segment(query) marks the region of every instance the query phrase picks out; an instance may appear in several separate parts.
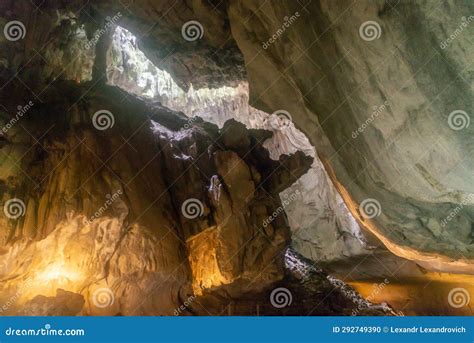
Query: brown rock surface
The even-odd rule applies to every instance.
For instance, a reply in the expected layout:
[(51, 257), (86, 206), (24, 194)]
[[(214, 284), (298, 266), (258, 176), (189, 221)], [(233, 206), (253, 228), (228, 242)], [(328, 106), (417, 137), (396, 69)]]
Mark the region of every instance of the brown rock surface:
[[(18, 20), (24, 25), (25, 37), (15, 42), (0, 34), (0, 112), (3, 128), (0, 143), (0, 195), (3, 206), (12, 210), (0, 217), (0, 299), (11, 305), (7, 310), (17, 314), (18, 306), (44, 292), (49, 296), (64, 285), (85, 298), (84, 314), (170, 314), (190, 291), (200, 293), (203, 287), (225, 299), (261, 291), (283, 278), (283, 252), (289, 242), (289, 231), (279, 194), (306, 172), (311, 161), (300, 151), (273, 162), (264, 147), (271, 147), (272, 155), (290, 151), (302, 141), (291, 133), (272, 141), (268, 132), (247, 129), (233, 122), (220, 129), (200, 120), (196, 122), (150, 101), (145, 102), (117, 88), (104, 86), (106, 76), (119, 76), (106, 68), (110, 54), (120, 62), (111, 66), (126, 66), (126, 58), (107, 51), (115, 24), (119, 23), (139, 37), (136, 43), (156, 65), (165, 68), (184, 90), (193, 85), (215, 95), (217, 86), (240, 86), (247, 73), (252, 105), (269, 113), (283, 109), (289, 112), (296, 127), (306, 134), (325, 168), (311, 174), (327, 182), (313, 193), (318, 201), (331, 200), (331, 204), (317, 208), (341, 212), (342, 219), (330, 214), (326, 233), (295, 235), (296, 245), (308, 256), (336, 258), (366, 253), (352, 219), (344, 214), (347, 206), (359, 223), (395, 254), (434, 270), (472, 273), (473, 237), (472, 112), (472, 23), (459, 33), (459, 26), (472, 21), (473, 4), (457, 1), (412, 2), (383, 0), (373, 2), (327, 1), (172, 1), (93, 2), (78, 0), (65, 2), (43, 1), (40, 16), (34, 2), (8, 0), (0, 3), (0, 24)], [(197, 20), (204, 30), (203, 37), (190, 43), (180, 31), (189, 20)], [(111, 111), (107, 131), (91, 125), (92, 116), (99, 110)], [(377, 22), (380, 35), (372, 40), (362, 38), (361, 29), (366, 22)], [(219, 125), (234, 102), (206, 103), (219, 114)], [(341, 253), (312, 253), (328, 239)], [(359, 205), (371, 199), (377, 215), (368, 219)], [(43, 290), (25, 287), (30, 279), (46, 281)], [(195, 110), (201, 103), (191, 103), (203, 93), (194, 92), (195, 98), (181, 107)], [(190, 199), (192, 212), (184, 217), (182, 207)], [(451, 122), (452, 113), (462, 114), (461, 122)], [(327, 185), (328, 174), (340, 194)], [(144, 304), (142, 294), (152, 294)], [(318, 212), (318, 221), (326, 217)], [(399, 269), (399, 259), (392, 262)]]
[[(209, 290), (230, 284), (229, 296), (237, 297), (250, 290), (245, 285), (254, 280), (251, 290), (262, 290), (283, 277), (283, 259), (279, 257), (289, 242), (289, 230), (284, 217), (278, 218), (264, 231), (261, 223), (281, 204), (276, 194), (309, 168), (312, 158), (299, 154), (282, 157), (281, 164), (270, 176), (266, 165), (278, 165), (260, 145), (263, 132), (249, 131), (241, 124), (230, 122), (222, 129), (203, 122), (184, 127), (187, 122), (184, 116), (154, 105), (150, 105), (132, 97), (124, 98), (117, 88), (105, 86), (78, 86), (68, 82), (61, 82), (51, 87), (44, 102), (31, 109), (24, 125), (14, 125), (5, 136), (8, 142), (3, 149), (7, 163), (1, 166), (8, 175), (3, 194), (4, 201), (14, 198), (23, 199), (25, 215), (17, 218), (3, 217), (5, 225), (0, 286), (4, 300), (15, 298), (11, 314), (27, 301), (44, 302), (38, 295), (50, 296), (59, 288), (85, 296), (85, 305), (81, 314), (171, 314), (178, 305), (178, 294), (193, 285), (196, 292), (201, 288)], [(101, 109), (108, 109), (111, 126), (105, 130), (98, 130), (100, 122), (92, 116)], [(196, 212), (186, 206), (188, 199), (197, 205)], [(34, 287), (24, 287), (30, 278)], [(241, 137), (238, 142), (230, 137)], [(107, 306), (101, 306), (101, 298)]]

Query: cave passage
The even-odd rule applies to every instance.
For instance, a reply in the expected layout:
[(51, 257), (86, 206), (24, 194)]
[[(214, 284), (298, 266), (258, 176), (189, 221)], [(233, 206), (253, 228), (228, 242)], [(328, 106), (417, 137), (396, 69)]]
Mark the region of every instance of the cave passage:
[(469, 3), (427, 4), (414, 2), (278, 1), (152, 1), (142, 3), (72, 1), (66, 4), (5, 1), (0, 6), (0, 19), (4, 29), (0, 41), (0, 315), (59, 316), (137, 316), (312, 315), (345, 316), (472, 315), (474, 236), (474, 150), (472, 124), (472, 7)]

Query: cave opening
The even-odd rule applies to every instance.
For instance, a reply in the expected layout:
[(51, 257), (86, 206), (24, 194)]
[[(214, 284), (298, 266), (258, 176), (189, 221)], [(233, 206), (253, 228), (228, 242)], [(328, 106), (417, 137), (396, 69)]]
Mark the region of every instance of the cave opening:
[[(286, 110), (280, 110), (270, 114), (255, 108), (250, 105), (248, 80), (244, 79), (235, 83), (212, 88), (203, 87), (195, 90), (191, 82), (187, 91), (183, 90), (166, 70), (162, 70), (155, 66), (140, 49), (135, 36), (124, 28), (117, 26), (113, 35), (111, 47), (108, 52), (107, 75), (109, 84), (118, 86), (128, 92), (156, 101), (173, 110), (182, 112), (192, 118), (196, 116), (222, 127), (227, 120), (233, 119), (246, 125), (246, 128), (271, 130), (274, 135), (263, 142), (272, 159), (278, 160), (281, 155), (290, 154), (301, 151), (315, 159), (311, 169), (294, 184), (280, 193), (280, 198), (285, 204), (284, 208), (294, 235), (300, 234), (301, 239), (294, 242), (297, 250), (307, 257), (319, 262), (326, 262), (336, 261), (347, 253), (357, 256), (368, 252), (367, 244), (356, 221), (348, 210), (317, 156), (313, 147), (307, 138), (291, 121), (291, 116)], [(320, 246), (317, 248), (305, 246), (305, 237)], [(330, 245), (323, 247), (319, 241), (331, 241)], [(317, 195), (316, 186), (321, 194)], [(324, 221), (319, 219), (325, 215)], [(318, 227), (312, 231), (310, 227)], [(314, 200), (319, 196), (319, 201)]]
[[(379, 66), (374, 55), (385, 56), (387, 49), (374, 44), (368, 49), (358, 30), (346, 27), (355, 17), (327, 33), (320, 24), (334, 19), (333, 7), (308, 5), (321, 21), (309, 21), (299, 1), (282, 7), (269, 3), (260, 7), (232, 2), (210, 8), (205, 4), (179, 7), (184, 12), (162, 21), (154, 16), (164, 11), (159, 5), (132, 5), (129, 12), (105, 1), (80, 8), (47, 6), (36, 30), (28, 30), (27, 40), (0, 40), (1, 153), (0, 186), (4, 213), (0, 219), (0, 306), (0, 314), (53, 315), (345, 315), (468, 314), (472, 279), (472, 192), (469, 160), (469, 125), (458, 128), (466, 110), (449, 110), (441, 88), (435, 96), (425, 80), (438, 86), (434, 71), (452, 75), (442, 60), (435, 67), (412, 52), (412, 46), (402, 46), (414, 60), (394, 55), (395, 65)], [(445, 87), (448, 94), (467, 94), (465, 85), (454, 80)], [(286, 16), (292, 19), (283, 35), (274, 24)], [(458, 307), (450, 302), (454, 289), (468, 302)], [(14, 7), (4, 18), (32, 14)], [(440, 299), (435, 305), (425, 293), (426, 286)], [(315, 46), (307, 40), (314, 34), (324, 38)], [(426, 150), (417, 149), (420, 136), (427, 140)], [(341, 30), (351, 32), (350, 39), (338, 36)], [(186, 36), (190, 24), (198, 36)], [(469, 106), (454, 96), (458, 108)], [(403, 81), (393, 70), (400, 67)], [(443, 33), (434, 31), (433, 42)], [(441, 132), (435, 143), (433, 132)], [(356, 5), (356, 13), (366, 13)]]

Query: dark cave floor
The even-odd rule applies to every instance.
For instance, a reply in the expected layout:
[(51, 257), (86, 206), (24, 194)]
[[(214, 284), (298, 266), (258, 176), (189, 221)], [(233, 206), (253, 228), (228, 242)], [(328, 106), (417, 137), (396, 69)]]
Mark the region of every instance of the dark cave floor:
[(285, 278), (268, 290), (257, 294), (248, 294), (243, 297), (229, 301), (220, 292), (214, 292), (192, 299), (187, 309), (189, 314), (201, 315), (268, 316), (320, 316), (361, 315), (394, 315), (393, 310), (388, 306), (371, 305), (351, 287), (340, 280), (329, 275), (311, 261), (289, 248), (285, 254)]

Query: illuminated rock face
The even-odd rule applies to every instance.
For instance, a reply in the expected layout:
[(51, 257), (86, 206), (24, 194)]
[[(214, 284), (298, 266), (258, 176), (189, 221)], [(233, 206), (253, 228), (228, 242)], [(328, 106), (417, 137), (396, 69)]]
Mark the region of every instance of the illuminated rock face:
[[(249, 3), (230, 1), (228, 7), (220, 12), (221, 20), (228, 20), (232, 36), (245, 58), (252, 105), (269, 113), (282, 108), (290, 113), (297, 128), (306, 134), (353, 215), (393, 253), (418, 262), (431, 269), (471, 272), (473, 205), (472, 159), (465, 158), (472, 155), (472, 101), (471, 72), (472, 8), (467, 4), (422, 4), (379, 0), (374, 4), (324, 1), (304, 1), (288, 3), (270, 3), (262, 0)], [(375, 218), (367, 218), (359, 208), (368, 201), (376, 206)], [(215, 48), (214, 32), (198, 43)], [(369, 22), (375, 22), (375, 36), (371, 38), (363, 28)], [(207, 85), (223, 86), (209, 77)], [(142, 48), (151, 56), (152, 44)], [(438, 9), (442, 8), (443, 16), (432, 16)], [(201, 63), (191, 64), (201, 70)], [(357, 241), (356, 235), (350, 234), (351, 240)], [(421, 24), (412, 28), (413, 21)], [(314, 239), (315, 235), (311, 234), (305, 238)]]
[[(270, 131), (248, 131), (242, 123), (228, 122), (222, 129), (201, 121), (190, 123), (187, 117), (159, 106), (149, 105), (132, 97), (122, 100), (122, 92), (115, 87), (101, 86), (93, 88), (62, 82), (51, 87), (40, 106), (32, 107), (23, 126), (15, 124), (5, 136), (7, 142), (3, 149), (5, 160), (12, 163), (2, 165), (2, 171), (6, 177), (2, 196), (4, 205), (11, 199), (22, 200), (21, 215), (16, 218), (6, 211), (2, 217), (2, 255), (1, 284), (2, 303), (14, 300), (9, 313), (18, 313), (20, 308), (32, 314), (56, 310), (38, 305), (48, 301), (38, 295), (50, 297), (52, 303), (58, 289), (80, 294), (85, 300), (81, 313), (88, 315), (173, 314), (182, 297), (213, 290), (230, 284), (229, 295), (236, 297), (248, 292), (259, 292), (283, 277), (283, 253), (289, 242), (289, 229), (284, 215), (278, 216), (264, 227), (262, 223), (281, 206), (277, 194), (309, 169), (312, 159), (300, 152), (290, 156), (282, 156), (279, 162), (270, 159), (260, 142), (271, 136)], [(27, 132), (41, 132), (36, 148), (32, 137), (27, 136)], [(23, 96), (20, 84), (13, 83), (18, 99)], [(206, 237), (204, 249), (199, 246), (200, 237)], [(94, 116), (107, 108), (100, 117)]]
[(52, 297), (48, 297), (40, 295), (27, 302), (19, 312), (20, 315), (33, 315), (46, 316), (50, 315), (69, 316), (77, 315), (82, 309), (84, 305), (84, 297), (76, 293), (65, 291), (62, 289), (57, 289), (56, 296)]
[[(460, 109), (470, 115), (472, 93), (469, 89), (469, 42), (472, 24), (446, 47), (446, 38), (461, 25), (451, 18), (470, 18), (469, 4), (443, 5), (446, 17), (433, 17), (436, 5), (404, 3), (380, 0), (370, 6), (326, 1), (294, 2), (290, 4), (230, 1), (228, 6), (209, 7), (204, 3), (194, 3), (190, 6), (179, 0), (170, 12), (166, 3), (133, 3), (128, 9), (133, 15), (122, 13), (120, 4), (106, 1), (83, 8), (96, 22), (71, 15), (83, 7), (82, 3), (70, 2), (58, 11), (51, 4), (36, 24), (50, 29), (43, 31), (29, 30), (28, 39), (12, 47), (9, 41), (2, 41), (0, 72), (8, 78), (10, 73), (19, 71), (23, 81), (33, 79), (39, 94), (50, 81), (43, 72), (46, 67), (43, 59), (35, 53), (51, 39), (66, 35), (73, 38), (73, 32), (86, 32), (90, 41), (96, 31), (105, 25), (104, 17), (123, 14), (119, 24), (142, 38), (136, 43), (151, 61), (168, 72), (185, 91), (193, 83), (193, 93), (200, 88), (211, 89), (241, 83), (247, 70), (252, 105), (269, 113), (282, 108), (290, 113), (297, 128), (306, 134), (352, 214), (393, 253), (417, 261), (429, 268), (468, 272), (472, 250), (472, 176), (465, 171), (473, 170), (471, 160), (463, 157), (472, 155), (472, 124), (458, 131), (448, 125), (449, 114)], [(30, 4), (1, 4), (0, 10), (5, 20), (18, 19), (28, 23), (34, 9)], [(200, 21), (206, 34), (196, 42), (185, 41), (181, 31), (182, 24), (191, 19)], [(88, 79), (91, 71), (82, 70), (64, 54), (63, 61), (68, 68), (57, 78)], [(359, 205), (366, 199), (375, 199), (382, 209), (380, 215), (370, 220), (360, 215)], [(362, 39), (359, 28), (365, 21), (377, 21), (381, 29), (380, 37), (373, 40)], [(269, 39), (280, 29), (285, 17), (293, 18), (289, 27), (269, 44)], [(421, 22), (411, 33), (412, 22)], [(425, 51), (433, 51), (432, 56), (426, 56)], [(314, 33), (319, 37), (315, 44)], [(354, 242), (359, 240), (351, 233)], [(430, 20), (420, 20), (424, 15)], [(160, 18), (160, 25), (153, 25)]]
[[(473, 144), (472, 32), (472, 22), (447, 47), (442, 45), (472, 14), (472, 5), (465, 3), (386, 1), (367, 2), (329, 1), (261, 2), (230, 1), (228, 13), (233, 36), (245, 57), (250, 88), (252, 105), (268, 112), (283, 108), (290, 112), (297, 127), (307, 135), (353, 214), (395, 254), (419, 262), (430, 269), (472, 272), (473, 247), (472, 242), (474, 216)], [(377, 215), (372, 220), (362, 216), (359, 206), (365, 199), (376, 199)], [(371, 39), (359, 31), (366, 21), (375, 21), (380, 28)], [(285, 19), (296, 13), (300, 15), (268, 46), (263, 45), (283, 26)], [(458, 124), (451, 113), (457, 110)]]
[[(175, 1), (171, 11), (168, 2), (135, 2), (121, 14), (120, 24), (142, 39), (136, 43), (152, 62), (170, 73), (163, 87), (149, 84), (157, 75), (140, 69), (143, 79), (135, 93), (159, 96), (162, 104), (190, 115), (200, 115), (222, 126), (230, 116), (245, 123), (249, 128), (263, 128), (275, 132), (272, 138), (251, 130), (269, 150), (271, 159), (296, 150), (315, 153), (301, 133), (305, 133), (320, 158), (300, 183), (284, 193), (289, 198), (299, 190), (304, 201), (281, 205), (298, 220), (291, 220), (295, 248), (312, 258), (328, 260), (365, 253), (365, 243), (348, 211), (394, 253), (433, 269), (472, 272), (473, 205), (472, 152), (472, 106), (471, 25), (447, 45), (447, 37), (459, 27), (463, 16), (471, 21), (472, 6), (465, 3), (442, 4), (441, 12), (435, 4), (386, 1), (348, 3), (344, 1), (245, 2), (230, 0), (210, 9), (208, 2)], [(220, 176), (214, 151), (201, 150), (209, 145), (209, 126), (159, 109), (160, 124), (142, 123), (149, 111), (144, 104), (120, 90), (105, 87), (107, 37), (111, 37), (112, 29), (87, 50), (95, 32), (122, 9), (120, 1), (89, 2), (71, 1), (61, 5), (46, 3), (37, 17), (33, 3), (14, 1), (0, 3), (1, 21), (20, 20), (26, 24), (26, 39), (13, 43), (0, 34), (0, 64), (2, 125), (10, 125), (1, 140), (0, 188), (4, 205), (15, 196), (24, 202), (24, 216), (15, 219), (16, 210), (0, 218), (0, 235), (5, 238), (0, 249), (2, 275), (12, 275), (24, 261), (31, 261), (40, 239), (56, 248), (73, 229), (90, 235), (84, 244), (105, 239), (100, 227), (110, 228), (112, 246), (155, 247), (151, 268), (143, 260), (145, 255), (118, 249), (114, 254), (128, 256), (114, 261), (106, 245), (98, 270), (91, 267), (89, 275), (101, 275), (101, 267), (111, 280), (126, 275), (123, 295), (138, 297), (128, 280), (129, 273), (145, 269), (138, 293), (177, 270), (176, 279), (166, 279), (159, 302), (169, 314), (178, 299), (209, 285), (225, 288), (243, 279), (256, 253), (261, 259), (252, 268), (259, 269), (273, 252), (282, 249), (281, 236), (288, 243), (289, 230), (281, 222), (264, 223), (280, 206), (279, 194), (298, 179), (287, 175), (267, 182), (273, 198), (265, 213), (260, 213), (261, 198), (253, 199), (254, 212), (241, 223), (243, 237), (257, 233), (259, 238), (270, 235), (277, 248), (256, 242), (258, 249), (237, 254), (235, 261), (220, 259), (218, 254), (230, 255), (234, 246), (223, 246), (236, 222), (223, 221), (218, 208), (234, 197), (228, 188), (234, 181)], [(242, 136), (242, 127), (236, 127), (238, 139), (227, 138), (216, 150), (235, 153), (248, 168), (258, 196), (258, 184), (267, 177), (258, 169), (274, 171), (275, 166), (267, 155), (248, 161), (243, 156), (256, 142)], [(84, 274), (45, 260), (37, 261), (39, 278), (64, 282)], [(202, 201), (206, 219), (190, 220), (179, 215), (187, 195)], [(105, 108), (115, 115), (114, 134), (90, 126), (93, 112)], [(183, 23), (194, 18), (201, 22), (206, 31), (201, 40), (190, 43), (180, 33)], [(84, 313), (135, 313), (117, 300), (109, 310), (90, 306), (92, 289), (86, 288)], [(287, 110), (300, 132), (285, 127), (256, 108), (269, 112)], [(376, 21), (382, 30), (375, 40), (363, 39), (360, 28), (365, 21)], [(376, 206), (374, 219), (363, 215), (359, 205), (370, 198)], [(301, 154), (287, 163), (301, 176), (307, 166)], [(282, 275), (278, 262), (270, 264), (265, 280), (275, 280)], [(188, 162), (198, 157), (196, 151), (205, 154), (198, 170), (187, 175)], [(10, 299), (18, 298), (18, 285), (1, 283)], [(288, 28), (269, 43), (284, 21), (299, 12)], [(173, 184), (173, 191), (165, 191), (178, 172), (185, 172), (186, 182)], [(313, 217), (329, 223), (307, 230), (295, 230), (295, 224), (311, 228)], [(104, 212), (99, 210), (119, 189), (122, 194)], [(21, 125), (8, 124), (21, 105)], [(154, 303), (139, 313), (160, 313)], [(121, 75), (109, 69), (110, 79), (119, 84)], [(112, 53), (115, 68), (126, 64)], [(48, 297), (60, 298), (53, 288), (48, 289)], [(232, 211), (232, 220), (242, 222), (242, 217)], [(24, 272), (19, 279), (23, 284), (30, 278)], [(223, 101), (207, 102), (202, 100), (219, 97)], [(102, 279), (101, 288), (114, 288)], [(33, 307), (44, 298), (30, 299)], [(82, 253), (96, 256), (94, 248)], [(255, 217), (264, 229), (256, 230)], [(201, 263), (210, 263), (212, 267), (206, 270)], [(128, 240), (128, 227), (135, 238)], [(206, 249), (217, 255), (205, 256)], [(212, 199), (222, 199), (218, 207)]]
[[(4, 314), (49, 315), (61, 315), (65, 309), (59, 309), (54, 304), (64, 303), (59, 296), (53, 299), (60, 288), (74, 294), (66, 298), (70, 301), (79, 296), (82, 298), (82, 302), (75, 301), (76, 306), (63, 305), (76, 311), (67, 315), (97, 315), (170, 314), (178, 302), (178, 293), (186, 282), (187, 276), (185, 265), (181, 266), (179, 242), (171, 237), (167, 239), (159, 239), (156, 233), (140, 224), (134, 224), (128, 228), (116, 218), (102, 217), (87, 223), (88, 218), (79, 215), (59, 223), (53, 232), (41, 241), (27, 245), (20, 243), (14, 244), (3, 257), (6, 263), (2, 271), (2, 277), (15, 276), (2, 284), (2, 304), (8, 304)], [(158, 284), (161, 291), (155, 291)], [(147, 301), (142, 300), (146, 293)]]
[(117, 27), (114, 33), (112, 43), (108, 53), (108, 82), (134, 94), (158, 101), (168, 108), (182, 112), (192, 118), (200, 117), (221, 127), (227, 120), (234, 119), (245, 124), (249, 128), (265, 129), (274, 132), (273, 136), (265, 141), (264, 145), (269, 151), (271, 158), (277, 160), (282, 155), (301, 151), (310, 156), (316, 157), (311, 169), (291, 187), (280, 194), (282, 200), (297, 194), (285, 207), (293, 234), (292, 245), (299, 252), (315, 261), (335, 261), (369, 253), (369, 248), (359, 226), (345, 205), (342, 199), (334, 187), (322, 164), (316, 156), (314, 148), (302, 132), (297, 129), (290, 120), (286, 121), (276, 115), (272, 115), (256, 109), (249, 105), (249, 87), (246, 81), (240, 82), (237, 86), (225, 85), (219, 87), (194, 89), (192, 84), (186, 92), (173, 79), (169, 73), (155, 66), (138, 47), (137, 38), (125, 28)]

